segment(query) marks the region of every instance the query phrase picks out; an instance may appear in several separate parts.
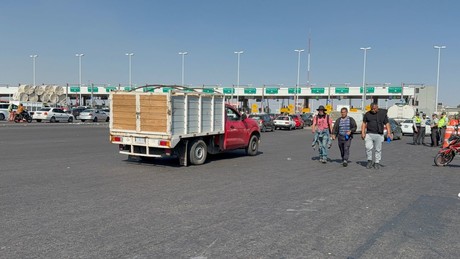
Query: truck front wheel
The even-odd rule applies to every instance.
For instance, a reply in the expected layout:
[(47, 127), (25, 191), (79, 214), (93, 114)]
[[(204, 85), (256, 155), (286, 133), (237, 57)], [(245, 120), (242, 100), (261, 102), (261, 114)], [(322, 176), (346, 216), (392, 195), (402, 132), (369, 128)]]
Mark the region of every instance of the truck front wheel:
[(258, 155), (257, 154), (258, 152), (259, 140), (258, 136), (254, 135), (252, 135), (250, 139), (249, 143), (246, 149), (246, 154), (252, 156)]
[(190, 163), (194, 165), (199, 165), (203, 164), (206, 160), (207, 156), (207, 147), (206, 143), (202, 140), (197, 140), (191, 146), (189, 151)]

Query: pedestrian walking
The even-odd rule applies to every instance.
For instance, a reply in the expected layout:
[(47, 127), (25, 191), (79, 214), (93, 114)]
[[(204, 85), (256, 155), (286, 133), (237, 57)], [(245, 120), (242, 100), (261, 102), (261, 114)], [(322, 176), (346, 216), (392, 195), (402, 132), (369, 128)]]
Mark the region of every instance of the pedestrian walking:
[[(378, 105), (375, 103), (370, 104), (371, 110), (364, 115), (361, 134), (362, 139), (365, 140), (365, 146), (367, 158), (367, 163), (366, 168), (370, 169), (371, 168), (379, 169), (382, 155), (382, 144), (384, 140), (384, 127), (388, 128), (387, 129), (387, 138), (393, 139), (393, 137), (387, 114), (385, 110), (379, 110)], [(373, 151), (375, 151), (375, 161), (373, 158)]]
[(10, 103), (8, 107), (9, 116), (8, 121), (13, 121), (14, 119), (15, 114), (14, 110), (14, 106), (13, 103)]
[(435, 147), (439, 146), (439, 140), (438, 142), (439, 137), (438, 126), (438, 121), (439, 121), (436, 114), (433, 114), (432, 117), (431, 124), (430, 122), (431, 132), (431, 147)]
[(420, 139), (421, 118), (420, 117), (419, 112), (416, 112), (416, 114), (413, 118), (413, 145), (420, 145), (419, 141)]
[(325, 113), (326, 110), (323, 105), (320, 105), (318, 109), (317, 108), (318, 114), (313, 118), (312, 131), (314, 135), (314, 142), (318, 143), (319, 156), (319, 160), (322, 164), (327, 162), (328, 150), (330, 148), (331, 142), (330, 134), (332, 131), (332, 121), (328, 114)]
[(345, 168), (348, 164), (350, 149), (353, 136), (353, 133), (356, 132), (357, 126), (356, 122), (353, 118), (348, 116), (348, 109), (344, 107), (341, 110), (341, 117), (336, 120), (332, 132), (332, 140), (335, 140), (337, 138), (342, 160), (342, 164)]

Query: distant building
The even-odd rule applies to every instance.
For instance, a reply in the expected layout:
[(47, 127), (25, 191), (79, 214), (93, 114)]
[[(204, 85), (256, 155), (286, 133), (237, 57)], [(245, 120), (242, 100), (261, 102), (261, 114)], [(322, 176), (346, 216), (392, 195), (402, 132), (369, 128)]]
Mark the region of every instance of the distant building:
[[(430, 115), (434, 113), (436, 109), (436, 87), (432, 86), (427, 86), (421, 85), (423, 86), (418, 86), (414, 87), (414, 96), (411, 103), (410, 104), (414, 106), (417, 110), (418, 112), (422, 112), (428, 114), (426, 115)], [(442, 110), (441, 108), (438, 108), (438, 112)]]

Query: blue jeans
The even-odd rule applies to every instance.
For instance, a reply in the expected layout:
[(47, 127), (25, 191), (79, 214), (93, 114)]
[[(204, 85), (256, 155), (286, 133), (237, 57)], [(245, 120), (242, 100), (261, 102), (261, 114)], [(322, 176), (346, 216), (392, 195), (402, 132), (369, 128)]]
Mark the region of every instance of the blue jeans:
[(319, 155), (320, 159), (327, 159), (329, 146), (331, 145), (331, 143), (330, 134), (328, 129), (327, 129), (320, 131), (316, 131), (314, 136), (314, 140), (316, 141), (318, 145)]

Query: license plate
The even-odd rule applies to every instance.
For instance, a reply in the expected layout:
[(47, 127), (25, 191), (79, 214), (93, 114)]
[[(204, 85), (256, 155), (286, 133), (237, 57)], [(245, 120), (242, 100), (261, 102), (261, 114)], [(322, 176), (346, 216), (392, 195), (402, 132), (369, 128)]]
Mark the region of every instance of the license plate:
[(145, 138), (141, 138), (137, 137), (135, 139), (135, 143), (138, 144), (145, 144), (146, 143)]

